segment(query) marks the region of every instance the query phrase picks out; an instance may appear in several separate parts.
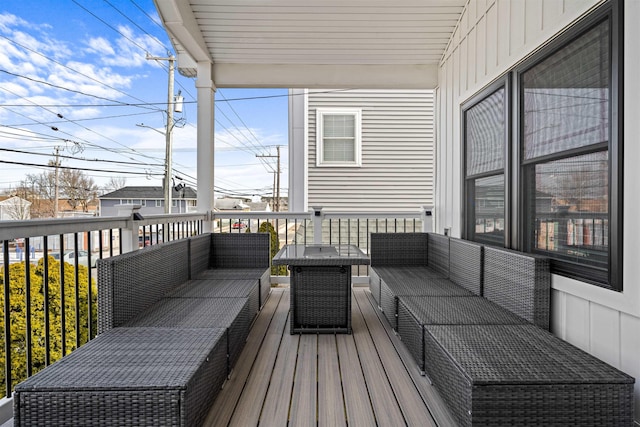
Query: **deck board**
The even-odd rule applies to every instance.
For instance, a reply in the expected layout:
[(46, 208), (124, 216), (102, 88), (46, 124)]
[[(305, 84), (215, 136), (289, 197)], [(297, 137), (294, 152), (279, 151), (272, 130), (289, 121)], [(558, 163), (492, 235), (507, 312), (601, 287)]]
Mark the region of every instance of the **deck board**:
[[(263, 405), (261, 419), (264, 425), (283, 426), (287, 425), (289, 414), (290, 403), (297, 356), (298, 346), (300, 335), (289, 335), (289, 322), (288, 320), (282, 338), (279, 351), (271, 378), (270, 384)], [(287, 300), (286, 307), (289, 308), (288, 299), (289, 295), (288, 290), (283, 298)]]
[[(393, 391), (389, 382), (362, 314), (359, 309), (353, 311), (352, 323), (354, 331), (354, 338), (363, 370), (365, 379), (378, 425), (385, 426), (404, 424), (404, 419)], [(358, 307), (355, 300), (352, 305)]]
[[(376, 346), (377, 351), (401, 410), (408, 425), (435, 426), (435, 422), (427, 422), (431, 419), (431, 415), (420, 395), (415, 393), (415, 386), (411, 378), (407, 373), (404, 365), (399, 357), (397, 352), (390, 340), (382, 324), (375, 321), (368, 321), (367, 325), (370, 333)], [(365, 294), (361, 292), (359, 293), (354, 293), (359, 308), (367, 319), (372, 319), (376, 314), (373, 307)]]
[(287, 321), (288, 315), (287, 304), (279, 304), (275, 312), (266, 334), (251, 370), (250, 375), (245, 384), (245, 390), (241, 395), (232, 419), (230, 425), (237, 426), (257, 425), (259, 421), (263, 402), (267, 392)]
[(345, 409), (342, 389), (339, 363), (336, 339), (336, 335), (318, 335), (318, 427), (334, 427), (346, 426)]
[(227, 426), (235, 410), (237, 402), (240, 397), (254, 361), (275, 312), (280, 303), (283, 296), (282, 292), (276, 293), (272, 293), (254, 323), (250, 332), (245, 346), (239, 357), (230, 379), (225, 382), (223, 390), (214, 402), (203, 425), (212, 426)]
[(375, 419), (362, 369), (353, 337), (352, 335), (340, 335), (336, 337), (338, 349), (340, 356), (339, 361), (342, 374), (345, 406), (347, 415), (347, 421), (350, 426), (361, 426), (366, 427), (375, 425)]
[(294, 426), (316, 426), (317, 420), (317, 349), (318, 339), (317, 335), (306, 334), (301, 335), (298, 350), (298, 355), (296, 363), (296, 370), (291, 400), (290, 417), (290, 423)]
[(425, 377), (421, 376), (403, 346), (373, 304), (368, 289), (355, 287), (352, 297), (352, 318), (353, 334), (319, 334), (289, 335), (289, 289), (275, 287), (253, 326), (246, 346), (231, 377), (212, 406), (204, 426), (305, 426), (381, 426), (392, 425), (449, 426), (451, 419), (438, 396)]

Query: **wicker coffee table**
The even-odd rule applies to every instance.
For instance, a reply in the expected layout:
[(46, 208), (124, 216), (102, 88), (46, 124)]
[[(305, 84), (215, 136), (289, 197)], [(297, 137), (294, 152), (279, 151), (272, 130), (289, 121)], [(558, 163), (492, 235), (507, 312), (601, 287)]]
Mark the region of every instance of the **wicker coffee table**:
[(280, 250), (273, 259), (273, 265), (287, 265), (291, 273), (290, 309), (291, 313), (290, 330), (291, 334), (302, 333), (351, 333), (351, 265), (370, 265), (370, 259), (356, 245), (339, 245), (335, 246), (325, 245), (287, 245)]

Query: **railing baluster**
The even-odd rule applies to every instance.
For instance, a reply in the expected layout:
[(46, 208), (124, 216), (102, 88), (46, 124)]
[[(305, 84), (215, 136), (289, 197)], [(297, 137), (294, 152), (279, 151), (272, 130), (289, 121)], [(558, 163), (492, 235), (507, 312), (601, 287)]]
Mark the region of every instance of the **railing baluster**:
[(6, 239), (3, 243), (4, 267), (4, 331), (5, 370), (5, 388), (6, 396), (11, 396), (12, 387), (11, 356), (11, 318), (10, 316), (11, 310), (6, 308), (10, 307), (10, 270), (9, 247), (9, 243)]
[(60, 256), (59, 261), (60, 280), (59, 280), (61, 313), (61, 354), (62, 356), (66, 355), (66, 318), (65, 295), (65, 270), (63, 257), (64, 255), (64, 235), (60, 233), (59, 238), (59, 250)]
[(26, 342), (25, 341), (26, 348), (26, 364), (27, 376), (32, 376), (32, 367), (33, 363), (32, 358), (32, 335), (31, 312), (31, 272), (30, 249), (31, 247), (30, 240), (27, 236), (24, 241), (25, 243), (24, 252), (26, 256), (25, 259), (25, 316)]
[(43, 263), (44, 271), (43, 298), (44, 296), (44, 317), (45, 339), (45, 366), (48, 366), (51, 362), (50, 357), (51, 353), (50, 348), (50, 322), (49, 299), (49, 267), (48, 244), (48, 236), (43, 236), (43, 255), (44, 259)]
[(80, 267), (79, 263), (78, 240), (78, 234), (77, 232), (73, 234), (74, 240), (74, 281), (75, 303), (75, 332), (76, 336), (75, 338), (76, 344), (75, 348), (79, 348), (81, 344), (80, 329), (80, 309), (79, 274)]
[(92, 287), (92, 273), (93, 269), (91, 256), (92, 250), (91, 232), (87, 232), (88, 271), (87, 296), (87, 307), (88, 311), (87, 322), (87, 331), (88, 329), (87, 339), (90, 340), (94, 337), (93, 332), (93, 327), (92, 323), (93, 319), (92, 312), (92, 302), (93, 298)]

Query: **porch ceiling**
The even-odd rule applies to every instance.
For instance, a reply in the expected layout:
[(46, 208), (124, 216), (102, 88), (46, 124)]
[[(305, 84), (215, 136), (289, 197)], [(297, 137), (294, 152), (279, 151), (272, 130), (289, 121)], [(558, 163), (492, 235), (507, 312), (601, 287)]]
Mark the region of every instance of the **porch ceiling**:
[(437, 66), (462, 13), (466, 0), (316, 0), (312, 2), (296, 0), (155, 0), (156, 7), (178, 53), (179, 68), (183, 74), (195, 76), (198, 62), (211, 62), (215, 85), (220, 87), (383, 88), (434, 88), (437, 83)]

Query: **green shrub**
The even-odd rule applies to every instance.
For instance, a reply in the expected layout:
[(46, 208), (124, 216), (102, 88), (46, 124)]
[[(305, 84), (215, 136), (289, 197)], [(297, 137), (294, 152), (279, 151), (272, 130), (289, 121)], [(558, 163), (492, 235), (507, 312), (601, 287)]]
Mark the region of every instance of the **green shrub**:
[[(25, 263), (14, 263), (9, 266), (10, 288), (10, 302), (11, 366), (12, 384), (15, 385), (27, 378), (27, 340), (26, 325), (27, 313)], [(30, 300), (32, 364), (32, 373), (37, 372), (45, 367), (46, 348), (45, 342), (44, 273), (44, 260), (40, 259), (37, 265), (32, 265), (30, 269)], [(50, 363), (62, 358), (62, 328), (60, 278), (60, 262), (49, 256), (48, 295)], [(64, 267), (65, 353), (67, 354), (76, 348), (76, 323), (75, 266), (65, 263)], [(80, 345), (89, 341), (88, 331), (88, 269), (84, 266), (78, 266)], [(93, 330), (97, 328), (97, 286), (92, 279), (92, 299), (91, 303)], [(4, 384), (6, 356), (4, 346), (0, 350), (0, 384)], [(0, 283), (4, 288), (4, 267), (0, 267)], [(0, 307), (5, 310), (4, 292), (0, 292)], [(4, 339), (4, 315), (0, 319), (0, 330)]]
[[(270, 233), (271, 237), (271, 259), (277, 254), (280, 249), (279, 237), (277, 232), (271, 223), (267, 222), (263, 222), (259, 227), (259, 232), (266, 232)], [(286, 266), (283, 265), (279, 266), (271, 266), (271, 275), (286, 275)]]

